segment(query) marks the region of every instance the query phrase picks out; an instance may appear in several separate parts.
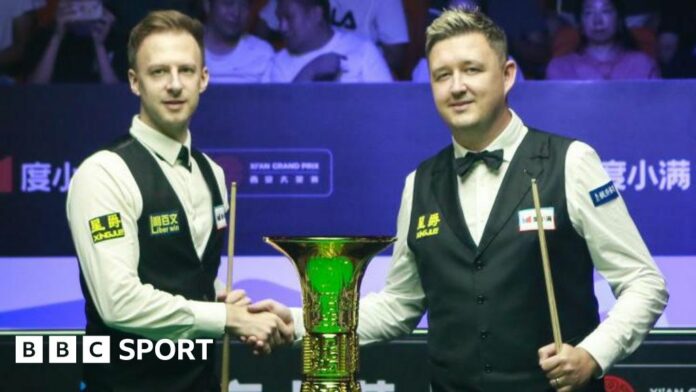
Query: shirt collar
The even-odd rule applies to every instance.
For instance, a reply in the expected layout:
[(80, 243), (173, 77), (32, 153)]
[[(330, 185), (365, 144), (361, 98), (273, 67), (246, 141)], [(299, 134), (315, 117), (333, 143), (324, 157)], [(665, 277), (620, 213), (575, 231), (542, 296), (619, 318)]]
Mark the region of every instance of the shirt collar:
[(189, 129), (187, 130), (185, 143), (183, 144), (178, 141), (173, 139), (158, 131), (146, 124), (137, 115), (134, 116), (130, 130), (131, 135), (162, 159), (172, 166), (176, 164), (178, 156), (182, 146), (186, 146), (190, 158), (191, 137)]
[[(511, 114), (511, 120), (505, 128), (484, 150), (492, 151), (500, 149), (503, 149), (503, 160), (509, 162), (512, 158), (523, 137), (526, 135), (527, 130), (519, 117), (512, 109), (508, 109)], [(455, 158), (460, 158), (465, 156), (468, 152), (472, 151), (458, 144), (453, 136), (452, 138)]]

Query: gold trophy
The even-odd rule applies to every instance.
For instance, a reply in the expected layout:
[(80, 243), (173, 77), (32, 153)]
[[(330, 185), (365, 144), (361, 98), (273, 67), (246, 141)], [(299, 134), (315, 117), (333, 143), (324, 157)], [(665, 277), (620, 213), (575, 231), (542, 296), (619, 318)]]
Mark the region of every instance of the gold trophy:
[(394, 237), (264, 237), (264, 241), (285, 255), (294, 263), (300, 278), (303, 300), (304, 325), (306, 332), (303, 342), (303, 363), (301, 392), (358, 392), (362, 389), (357, 381), (358, 359), (358, 339), (357, 335), (359, 291), (363, 275), (370, 260), (378, 253), (395, 241)]

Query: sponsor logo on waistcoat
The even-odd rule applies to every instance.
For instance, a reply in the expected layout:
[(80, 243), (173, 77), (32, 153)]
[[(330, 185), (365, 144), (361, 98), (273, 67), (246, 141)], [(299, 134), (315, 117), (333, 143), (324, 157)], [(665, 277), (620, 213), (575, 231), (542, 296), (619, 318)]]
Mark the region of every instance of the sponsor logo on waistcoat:
[(179, 215), (178, 211), (171, 211), (169, 212), (157, 213), (149, 215), (150, 233), (153, 236), (165, 235), (179, 233), (181, 229), (179, 221)]
[(439, 233), (439, 226), (441, 221), (439, 213), (432, 213), (419, 216), (418, 219), (416, 235), (416, 239), (438, 235)]
[[(535, 209), (527, 209), (518, 211), (519, 228), (520, 232), (527, 231), (534, 231), (538, 230), (537, 218)], [(543, 207), (541, 210), (542, 221), (544, 230), (555, 230), (556, 228), (555, 222), (554, 207)]]

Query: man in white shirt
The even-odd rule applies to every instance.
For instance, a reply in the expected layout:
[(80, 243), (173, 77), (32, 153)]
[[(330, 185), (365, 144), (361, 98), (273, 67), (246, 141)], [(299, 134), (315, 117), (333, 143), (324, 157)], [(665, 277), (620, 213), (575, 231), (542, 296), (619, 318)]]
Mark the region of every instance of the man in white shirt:
[[(663, 278), (652, 259), (625, 206), (593, 149), (584, 143), (528, 128), (506, 104), (506, 98), (515, 81), (516, 65), (508, 59), (505, 33), (481, 12), (461, 9), (446, 11), (427, 28), (426, 49), (435, 106), (452, 133), (452, 144), (424, 162), (407, 177), (397, 224), (398, 237), (385, 289), (361, 300), (358, 332), (362, 343), (393, 338), (411, 332), (427, 309), (429, 326), (428, 351), (432, 392), (482, 390), (489, 391), (604, 391), (601, 376), (617, 361), (636, 350), (663, 310), (668, 297)], [(564, 344), (558, 353), (554, 347), (530, 185), (532, 178), (537, 179)], [(594, 269), (604, 276), (618, 299), (606, 319), (600, 323), (593, 281)], [(288, 309), (268, 301), (251, 310), (270, 310), (287, 317)], [(302, 312), (292, 309), (298, 336), (302, 334)]]
[[(401, 64), (409, 39), (407, 21), (402, 0), (330, 0), (330, 22), (334, 27), (354, 32), (362, 37), (370, 40), (381, 48), (384, 56), (391, 69), (396, 70)], [(257, 29), (262, 36), (268, 35), (267, 30), (279, 31), (279, 23), (275, 13), (277, 5), (277, 0), (269, 0), (261, 11), (259, 25)]]
[(256, 350), (269, 351), (271, 345), (291, 340), (292, 325), (270, 313), (251, 314), (247, 310), (248, 299), (240, 292), (229, 293), (226, 303), (217, 302), (214, 288), (225, 231), (226, 192), (223, 170), (206, 156), (191, 147), (190, 120), (208, 83), (208, 73), (203, 62), (203, 27), (199, 22), (175, 11), (152, 12), (132, 30), (128, 46), (130, 88), (140, 99), (140, 112), (133, 120), (129, 134), (108, 148), (97, 152), (83, 162), (72, 179), (67, 201), (67, 215), (80, 266), (80, 280), (86, 303), (86, 335), (110, 335), (112, 362), (105, 364), (84, 364), (84, 378), (89, 390), (170, 391), (219, 391), (219, 385), (214, 379), (212, 352), (205, 361), (198, 345), (193, 359), (160, 361), (153, 354), (140, 361), (121, 361), (119, 348), (121, 339), (187, 339), (219, 337), (226, 331), (235, 335), (253, 337)]
[(327, 0), (280, 0), (276, 11), (280, 24), (280, 30), (286, 42), (286, 48), (277, 53), (264, 80), (273, 83), (316, 81), (362, 82), (392, 82), (391, 73), (382, 55), (373, 43), (353, 33), (334, 29), (329, 22), (329, 8)]
[(249, 17), (249, 6), (250, 0), (207, 0), (203, 3), (207, 15), (205, 37), (205, 52), (206, 62), (210, 75), (210, 82), (214, 84), (221, 83), (259, 83), (267, 71), (274, 54), (273, 49), (269, 43), (245, 32)]

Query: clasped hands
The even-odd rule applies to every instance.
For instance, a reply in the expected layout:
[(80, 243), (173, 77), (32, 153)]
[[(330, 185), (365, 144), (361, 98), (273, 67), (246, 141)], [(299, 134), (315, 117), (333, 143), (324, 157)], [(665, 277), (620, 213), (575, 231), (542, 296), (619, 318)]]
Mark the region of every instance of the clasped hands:
[(252, 304), (251, 300), (243, 290), (235, 290), (218, 295), (218, 301), (224, 301), (227, 309), (226, 332), (238, 336), (240, 340), (250, 346), (255, 354), (269, 354), (273, 347), (292, 343), (295, 335), (293, 319), (289, 309), (276, 301), (268, 299)]

